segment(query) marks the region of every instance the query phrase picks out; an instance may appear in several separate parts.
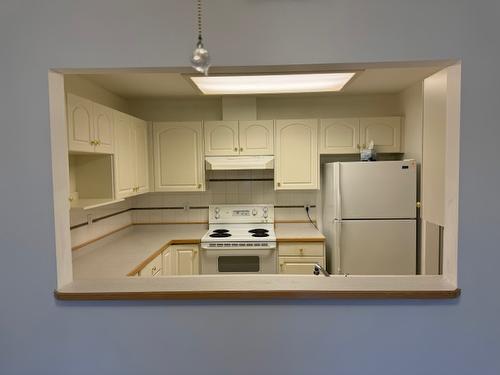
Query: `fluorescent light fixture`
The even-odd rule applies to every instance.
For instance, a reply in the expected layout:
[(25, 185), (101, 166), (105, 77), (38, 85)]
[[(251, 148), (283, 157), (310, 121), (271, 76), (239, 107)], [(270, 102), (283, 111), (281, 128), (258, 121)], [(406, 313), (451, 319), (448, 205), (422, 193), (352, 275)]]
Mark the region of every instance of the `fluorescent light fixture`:
[(203, 94), (212, 95), (226, 95), (263, 94), (296, 93), (333, 92), (341, 90), (356, 73), (351, 72), (346, 73), (322, 73), (300, 74), (256, 75), (245, 75), (237, 76), (233, 75), (223, 76), (194, 76), (190, 78)]

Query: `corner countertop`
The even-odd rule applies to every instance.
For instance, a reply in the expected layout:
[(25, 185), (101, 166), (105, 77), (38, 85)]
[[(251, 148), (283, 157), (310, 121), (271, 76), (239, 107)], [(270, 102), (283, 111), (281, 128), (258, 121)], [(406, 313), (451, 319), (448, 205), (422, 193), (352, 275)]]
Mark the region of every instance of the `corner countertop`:
[[(104, 279), (124, 277), (151, 257), (163, 250), (170, 244), (178, 242), (189, 243), (198, 243), (209, 227), (205, 224), (167, 224), (165, 225), (135, 225), (113, 234), (73, 252), (73, 274), (74, 280), (96, 279)], [(277, 223), (275, 229), (278, 242), (307, 241), (324, 241), (325, 237), (310, 223)]]

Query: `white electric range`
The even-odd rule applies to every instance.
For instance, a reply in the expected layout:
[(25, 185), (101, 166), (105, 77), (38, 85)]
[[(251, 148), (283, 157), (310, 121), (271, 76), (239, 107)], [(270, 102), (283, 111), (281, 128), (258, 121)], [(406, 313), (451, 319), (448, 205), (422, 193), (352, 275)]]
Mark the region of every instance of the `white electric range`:
[(277, 262), (276, 239), (274, 228), (274, 206), (270, 205), (210, 205), (209, 210), (209, 230), (201, 240), (200, 254), (201, 262), (201, 274), (272, 274), (277, 273)]

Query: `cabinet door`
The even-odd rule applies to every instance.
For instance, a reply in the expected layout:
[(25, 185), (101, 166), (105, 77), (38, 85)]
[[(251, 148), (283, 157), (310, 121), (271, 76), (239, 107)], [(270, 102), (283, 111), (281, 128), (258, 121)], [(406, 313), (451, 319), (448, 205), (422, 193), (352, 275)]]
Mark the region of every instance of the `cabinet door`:
[(238, 131), (238, 121), (205, 121), (204, 126), (205, 155), (210, 156), (218, 156), (237, 155), (239, 154)]
[(147, 123), (142, 120), (133, 118), (132, 120), (135, 130), (135, 146), (136, 168), (136, 177), (135, 181), (136, 189), (136, 193), (140, 194), (149, 192), (149, 164), (148, 160), (149, 156), (148, 149), (148, 132)]
[(280, 257), (279, 262), (279, 272), (283, 274), (298, 274), (313, 275), (314, 267), (316, 263), (324, 267), (324, 257)]
[(173, 274), (172, 269), (172, 250), (171, 252), (169, 248), (163, 252), (163, 260), (162, 267), (163, 275), (168, 276)]
[(240, 155), (273, 155), (274, 151), (274, 127), (273, 120), (264, 120), (260, 121), (239, 121), (239, 146)]
[(67, 112), (68, 134), (68, 147), (69, 151), (88, 152), (94, 152), (94, 146), (93, 142), (95, 138), (92, 113), (92, 102), (86, 99), (67, 93)]
[(172, 268), (175, 275), (194, 275), (199, 274), (199, 252), (197, 246), (180, 246), (172, 246), (168, 248), (172, 253), (174, 263)]
[(275, 172), (275, 189), (280, 190), (289, 190), (318, 189), (319, 185), (319, 157), (317, 147), (318, 120), (277, 120), (275, 128), (275, 144), (276, 148), (275, 153), (276, 157)]
[(113, 131), (113, 110), (100, 104), (94, 103), (92, 105), (93, 111), (94, 137), (97, 144), (94, 151), (101, 153), (113, 153), (113, 146), (114, 148), (113, 140), (114, 136)]
[(320, 120), (320, 142), (319, 151), (323, 154), (349, 154), (358, 153), (360, 148), (359, 139), (359, 119), (353, 118), (347, 118), (343, 119), (324, 119)]
[(386, 153), (401, 152), (401, 117), (381, 117), (379, 118), (362, 118), (360, 121), (360, 141), (362, 148), (367, 147), (373, 139), (375, 146), (375, 150), (380, 153)]
[(153, 127), (154, 159), (155, 171), (154, 175), (155, 185), (155, 191), (205, 191), (203, 146), (202, 139), (202, 126), (201, 122), (178, 122), (176, 123), (155, 123)]
[(135, 194), (136, 180), (135, 133), (135, 129), (132, 123), (132, 118), (125, 114), (115, 111), (114, 116), (115, 152), (114, 159), (115, 167), (114, 171), (115, 175), (115, 194), (116, 198), (124, 198)]

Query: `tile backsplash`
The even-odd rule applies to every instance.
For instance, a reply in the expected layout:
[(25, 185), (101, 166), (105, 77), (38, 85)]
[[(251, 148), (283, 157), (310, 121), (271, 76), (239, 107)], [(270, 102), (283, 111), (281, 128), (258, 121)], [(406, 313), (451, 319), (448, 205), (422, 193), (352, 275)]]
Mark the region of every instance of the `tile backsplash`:
[[(72, 246), (76, 246), (94, 239), (114, 230), (132, 223), (173, 223), (208, 222), (208, 205), (215, 204), (275, 204), (275, 221), (308, 221), (304, 205), (313, 206), (310, 211), (311, 218), (315, 220), (318, 197), (318, 191), (275, 191), (273, 181), (273, 170), (250, 170), (248, 171), (207, 171), (207, 190), (203, 192), (171, 193), (149, 193), (137, 196), (115, 204), (91, 210), (71, 210), (71, 226), (86, 223), (89, 215), (96, 221), (89, 225), (85, 225), (72, 229)], [(104, 219), (99, 219), (108, 216)]]

